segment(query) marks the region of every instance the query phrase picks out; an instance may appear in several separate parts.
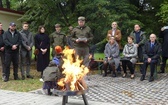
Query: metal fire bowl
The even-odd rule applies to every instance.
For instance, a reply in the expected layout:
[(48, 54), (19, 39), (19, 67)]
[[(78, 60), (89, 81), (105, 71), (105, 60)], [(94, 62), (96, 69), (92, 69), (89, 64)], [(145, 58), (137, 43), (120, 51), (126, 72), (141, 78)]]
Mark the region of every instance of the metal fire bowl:
[(87, 91), (88, 93), (88, 89), (84, 90), (75, 91), (67, 90), (66, 91), (54, 89), (53, 92), (53, 94), (64, 96), (73, 96), (85, 94)]

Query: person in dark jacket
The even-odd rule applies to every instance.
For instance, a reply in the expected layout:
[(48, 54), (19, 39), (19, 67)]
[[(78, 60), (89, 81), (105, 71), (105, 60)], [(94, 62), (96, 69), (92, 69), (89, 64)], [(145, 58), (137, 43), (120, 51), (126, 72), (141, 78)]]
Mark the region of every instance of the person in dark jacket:
[(41, 72), (41, 78), (43, 74), (43, 70), (47, 67), (49, 63), (49, 59), (50, 45), (50, 40), (48, 35), (46, 34), (45, 33), (45, 27), (43, 26), (39, 26), (38, 33), (39, 34), (35, 35), (35, 48), (39, 50), (39, 53), (37, 55), (37, 71)]
[(167, 48), (168, 42), (168, 26), (164, 26), (166, 27), (162, 27), (161, 30), (159, 37), (163, 39), (162, 48), (162, 63), (159, 73), (165, 73), (165, 70), (166, 62), (168, 58), (168, 46)]
[(28, 30), (29, 28), (29, 24), (27, 22), (23, 22), (22, 27), (24, 28), (20, 31), (21, 37), (22, 35), (22, 40), (20, 54), (21, 60), (20, 64), (22, 80), (26, 79), (25, 78), (25, 68), (26, 70), (26, 77), (29, 78), (33, 79), (33, 78), (30, 74), (30, 68), (31, 60), (32, 52), (32, 48), (34, 44), (33, 34)]
[(60, 30), (62, 29), (60, 24), (56, 24), (55, 27), (55, 32), (53, 32), (50, 36), (50, 42), (53, 49), (52, 50), (52, 57), (54, 57), (56, 53), (54, 50), (55, 48), (55, 46), (61, 46), (63, 50), (64, 48), (67, 44), (67, 41), (65, 33), (64, 33)]
[(150, 40), (146, 42), (143, 53), (145, 54), (143, 54), (144, 58), (142, 76), (141, 75), (140, 81), (143, 81), (145, 79), (146, 71), (149, 64), (150, 66), (150, 73), (149, 82), (150, 82), (154, 81), (154, 77), (153, 77), (155, 69), (155, 66), (158, 61), (160, 57), (161, 50), (161, 46), (159, 42), (157, 42), (156, 37), (156, 35), (155, 34), (151, 34), (150, 36)]
[[(137, 47), (138, 51), (138, 60), (139, 62), (143, 62), (143, 51), (142, 53), (144, 45), (146, 41), (146, 37), (145, 32), (141, 31), (141, 29), (140, 25), (136, 24), (134, 26), (134, 31), (131, 32), (130, 35), (131, 36), (134, 38), (134, 43)], [(140, 72), (142, 73), (143, 66), (141, 64), (140, 67)]]
[(2, 23), (0, 21), (0, 54), (2, 66), (2, 80), (4, 80), (5, 74), (5, 55), (4, 44), (5, 46), (3, 39), (3, 35), (4, 31), (2, 27)]
[(18, 70), (19, 56), (19, 46), (21, 42), (21, 37), (20, 33), (16, 30), (16, 24), (12, 22), (11, 21), (8, 31), (5, 32), (4, 35), (3, 39), (5, 44), (5, 75), (4, 82), (7, 82), (9, 80), (10, 72), (10, 65), (12, 61), (13, 65), (13, 67), (14, 73), (13, 71), (14, 79), (15, 80), (19, 80), (18, 74)]

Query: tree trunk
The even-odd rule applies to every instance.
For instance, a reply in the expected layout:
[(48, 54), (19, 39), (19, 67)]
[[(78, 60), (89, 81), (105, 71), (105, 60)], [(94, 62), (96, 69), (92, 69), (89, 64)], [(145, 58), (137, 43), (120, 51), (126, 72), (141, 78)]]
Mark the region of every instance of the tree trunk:
[(4, 8), (3, 7), (2, 0), (0, 0), (0, 7)]
[(8, 0), (6, 0), (6, 6), (9, 10), (10, 8), (10, 1)]

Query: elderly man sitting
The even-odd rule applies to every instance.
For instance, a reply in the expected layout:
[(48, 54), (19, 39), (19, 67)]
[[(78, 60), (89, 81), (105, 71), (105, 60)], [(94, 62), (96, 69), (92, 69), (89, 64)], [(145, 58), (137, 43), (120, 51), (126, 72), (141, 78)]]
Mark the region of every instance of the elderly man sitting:
[(147, 68), (150, 63), (150, 73), (149, 82), (150, 82), (154, 81), (154, 77), (153, 77), (155, 69), (155, 65), (160, 57), (161, 50), (161, 46), (159, 42), (157, 42), (156, 37), (156, 35), (155, 34), (151, 34), (150, 36), (150, 40), (148, 41), (147, 42), (145, 45), (143, 53), (144, 59), (144, 63), (143, 68), (142, 75), (140, 79), (140, 81), (143, 81), (145, 78)]

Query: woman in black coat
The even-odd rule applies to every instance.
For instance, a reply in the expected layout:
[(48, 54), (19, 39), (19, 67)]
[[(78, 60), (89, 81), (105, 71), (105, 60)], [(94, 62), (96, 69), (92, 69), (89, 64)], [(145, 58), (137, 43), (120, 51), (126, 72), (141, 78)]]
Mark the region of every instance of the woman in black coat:
[(37, 55), (37, 71), (41, 72), (41, 78), (43, 74), (43, 70), (48, 66), (49, 62), (49, 57), (50, 49), (49, 51), (50, 47), (50, 40), (48, 35), (46, 34), (45, 33), (45, 27), (43, 26), (39, 26), (38, 33), (35, 37), (35, 48), (38, 49), (39, 53)]

